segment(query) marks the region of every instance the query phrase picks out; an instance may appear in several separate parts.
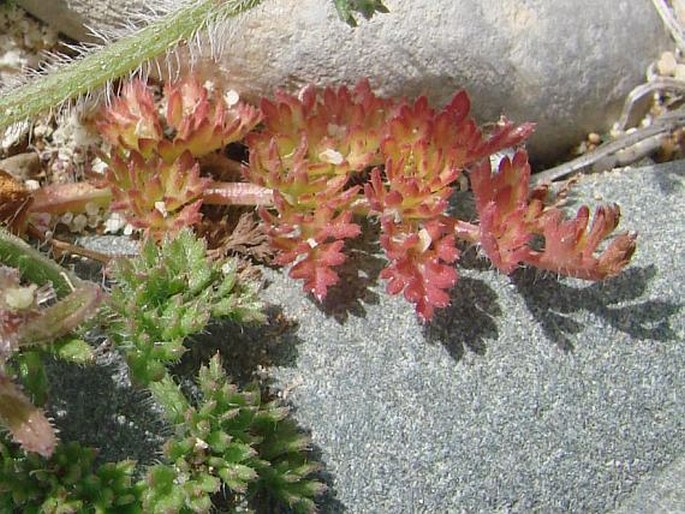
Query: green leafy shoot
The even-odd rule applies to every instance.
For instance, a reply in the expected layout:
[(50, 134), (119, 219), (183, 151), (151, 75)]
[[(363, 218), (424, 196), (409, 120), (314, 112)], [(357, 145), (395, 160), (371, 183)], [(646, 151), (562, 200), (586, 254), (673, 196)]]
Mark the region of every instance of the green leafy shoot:
[(186, 349), (184, 343), (188, 337), (202, 331), (211, 318), (228, 318), (241, 323), (262, 321), (264, 318), (254, 285), (238, 280), (237, 266), (232, 260), (223, 263), (214, 262), (207, 257), (205, 244), (194, 236), (190, 230), (183, 230), (173, 239), (166, 239), (159, 248), (152, 240), (145, 243), (138, 258), (116, 260), (113, 266), (115, 285), (111, 294), (110, 308), (113, 315), (109, 331), (115, 343), (123, 350), (129, 364), (133, 381), (144, 386), (161, 379), (166, 373), (166, 366), (178, 361)]
[(64, 358), (87, 363), (93, 356), (88, 344), (74, 339), (58, 341), (95, 313), (103, 295), (98, 285), (70, 277), (66, 270), (44, 256), (18, 238), (0, 228), (0, 425), (8, 429), (14, 441), (28, 452), (34, 452), (46, 457), (51, 455), (57, 442), (56, 433), (44, 412), (36, 404), (43, 404), (47, 395), (47, 382), (42, 361), (42, 354), (49, 352)]
[(0, 437), (0, 512), (21, 512), (26, 514), (65, 513), (99, 514), (103, 513), (142, 514), (140, 497), (145, 486), (144, 482), (134, 483), (135, 461), (127, 460), (115, 463), (95, 464), (96, 450), (83, 447), (75, 442), (59, 445), (49, 460), (34, 453), (26, 454)]
[(297, 512), (316, 512), (315, 498), (325, 491), (326, 486), (311, 476), (321, 467), (317, 462), (310, 462), (308, 453), (309, 439), (299, 431), (296, 424), (288, 415), (288, 409), (273, 402), (263, 402), (260, 390), (256, 384), (240, 389), (228, 380), (217, 353), (199, 372), (198, 383), (200, 396), (192, 406), (184, 397), (177, 385), (169, 377), (149, 385), (154, 397), (160, 400), (171, 421), (176, 421), (176, 432), (164, 446), (164, 462), (149, 469), (147, 479), (149, 486), (143, 498), (144, 512), (178, 512), (187, 509), (197, 512), (208, 512), (211, 505), (211, 495), (221, 492), (226, 501), (236, 506), (246, 502), (252, 506), (265, 504), (287, 506)]
[(390, 11), (383, 4), (381, 0), (334, 0), (335, 6), (341, 19), (353, 27), (357, 26), (357, 22), (353, 14), (355, 12), (361, 14), (364, 18), (368, 20), (376, 13), (387, 13)]

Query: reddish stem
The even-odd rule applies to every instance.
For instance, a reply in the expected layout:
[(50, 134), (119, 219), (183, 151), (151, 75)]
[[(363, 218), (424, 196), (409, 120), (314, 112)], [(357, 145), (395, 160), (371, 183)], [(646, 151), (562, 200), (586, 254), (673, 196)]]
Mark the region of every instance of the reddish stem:
[(99, 207), (106, 208), (111, 201), (112, 195), (109, 188), (99, 188), (87, 182), (79, 182), (77, 183), (53, 184), (42, 187), (33, 193), (33, 202), (30, 208), (30, 212), (44, 212), (52, 214), (62, 214), (68, 212), (84, 212), (87, 204), (92, 203)]
[[(111, 202), (112, 194), (109, 188), (99, 188), (86, 182), (78, 183), (52, 184), (37, 190), (33, 195), (33, 202), (30, 208), (30, 212), (43, 212), (53, 214), (62, 214), (68, 212), (84, 212), (87, 204), (91, 203), (103, 208), (107, 208)], [(242, 205), (269, 206), (273, 204), (273, 197), (271, 189), (249, 183), (237, 182), (214, 182), (203, 193), (203, 201), (208, 204), (221, 205)]]

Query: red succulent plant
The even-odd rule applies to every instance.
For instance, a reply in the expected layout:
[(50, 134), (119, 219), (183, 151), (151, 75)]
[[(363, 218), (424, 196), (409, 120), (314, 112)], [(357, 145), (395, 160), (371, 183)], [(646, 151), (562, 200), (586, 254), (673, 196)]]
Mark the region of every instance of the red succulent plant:
[[(501, 272), (510, 273), (524, 263), (563, 274), (595, 280), (614, 275), (627, 264), (635, 248), (635, 234), (620, 234), (597, 256), (597, 249), (618, 225), (618, 206), (599, 207), (591, 223), (587, 206), (580, 208), (575, 218), (567, 219), (559, 208), (544, 202), (549, 193), (544, 186), (529, 190), (530, 170), (525, 151), (519, 149), (512, 159), (504, 158), (493, 173), (489, 157), (498, 151), (519, 145), (534, 131), (531, 122), (516, 126), (502, 118), (489, 133), (483, 133), (469, 115), (470, 103), (466, 92), (458, 92), (443, 109), (432, 109), (424, 96), (412, 102), (376, 97), (366, 79), (353, 87), (327, 88), (320, 92), (308, 85), (297, 96), (277, 91), (273, 100), (262, 99), (259, 110), (236, 101), (235, 93), (222, 97), (191, 79), (165, 88), (166, 114), (162, 121), (156, 113), (152, 96), (139, 81), (127, 86), (99, 124), (104, 136), (115, 147), (106, 176), (115, 200), (113, 207), (130, 213), (133, 223), (157, 234), (199, 222), (201, 201), (228, 194), (227, 190), (201, 176), (194, 158), (243, 138), (249, 150), (249, 163), (242, 167), (247, 186), (256, 187), (260, 215), (273, 248), (278, 252), (275, 263), (291, 266), (290, 276), (303, 281), (305, 290), (321, 301), (339, 279), (336, 268), (345, 261), (344, 242), (361, 234), (356, 215), (377, 217), (381, 228), (380, 242), (389, 263), (381, 273), (390, 294), (401, 294), (414, 304), (421, 319), (430, 321), (435, 309), (449, 305), (448, 290), (457, 282), (458, 239), (478, 244)], [(455, 181), (465, 173), (471, 180), (478, 218), (478, 224), (451, 217), (448, 207)], [(253, 194), (240, 190), (247, 199)]]
[(344, 239), (356, 237), (362, 229), (353, 220), (353, 211), (362, 189), (360, 185), (351, 185), (350, 180), (369, 166), (380, 164), (383, 159), (380, 147), (386, 121), (396, 109), (394, 102), (376, 97), (372, 92), (367, 81), (362, 81), (353, 88), (325, 89), (319, 98), (314, 87), (308, 86), (297, 97), (279, 91), (274, 101), (263, 99), (260, 107), (264, 115), (263, 129), (249, 134), (246, 141), (250, 150), (250, 161), (243, 171), (247, 180), (274, 190), (275, 215), (263, 207), (260, 212), (273, 246), (280, 251), (275, 261), (280, 264), (294, 264), (289, 275), (304, 281), (305, 289), (321, 300), (326, 296), (328, 287), (338, 282), (338, 275), (333, 268), (344, 262)]
[[(629, 261), (636, 248), (636, 235), (625, 233), (617, 235), (599, 255), (595, 255), (599, 246), (618, 226), (620, 211), (617, 205), (598, 206), (591, 224), (588, 206), (580, 206), (575, 218), (568, 219), (559, 208), (546, 206), (544, 200), (548, 193), (547, 187), (541, 186), (529, 191), (531, 173), (526, 153), (520, 149), (511, 160), (506, 158), (502, 160), (496, 173), (492, 174), (489, 162), (483, 162), (471, 172), (471, 182), (480, 219), (478, 238), (484, 251), (497, 268), (506, 273), (512, 272), (521, 262), (561, 274), (591, 280), (599, 280), (616, 275)], [(538, 236), (544, 241), (541, 249), (531, 244)]]
[(147, 233), (158, 239), (183, 227), (197, 224), (201, 218), (200, 210), (204, 193), (213, 184), (209, 178), (201, 176), (197, 158), (219, 149), (232, 142), (239, 141), (260, 121), (260, 113), (256, 108), (238, 101), (231, 95), (224, 97), (207, 89), (193, 78), (165, 86), (166, 114), (160, 119), (151, 90), (138, 79), (126, 84), (121, 95), (103, 113), (97, 124), (101, 134), (112, 147), (111, 155), (105, 158), (108, 165), (103, 183), (111, 189), (113, 201), (111, 209), (121, 211), (133, 226), (145, 229)]
[[(412, 103), (382, 99), (373, 94), (367, 81), (362, 81), (352, 90), (342, 87), (336, 91), (327, 88), (318, 98), (310, 86), (298, 96), (277, 93), (275, 101), (263, 100), (264, 129), (247, 135), (251, 163), (245, 169), (245, 177), (249, 180), (274, 189), (276, 215), (263, 207), (260, 211), (274, 246), (282, 252), (276, 262), (293, 265), (290, 276), (304, 280), (305, 289), (321, 300), (339, 279), (334, 267), (344, 262), (344, 239), (356, 237), (360, 229), (353, 219), (353, 212), (377, 216), (381, 225), (381, 244), (390, 263), (380, 274), (388, 282), (388, 291), (393, 294), (401, 293), (415, 305), (422, 319), (431, 319), (435, 307), (445, 307), (449, 302), (447, 291), (458, 280), (454, 266), (459, 254), (456, 246), (455, 221), (446, 214), (453, 183), (465, 168), (498, 150), (521, 142), (532, 130), (531, 123), (516, 127), (505, 121), (486, 139), (468, 114), (470, 106), (466, 93), (458, 93), (444, 109), (435, 112), (423, 97)], [(369, 180), (364, 179), (364, 172), (370, 170)]]

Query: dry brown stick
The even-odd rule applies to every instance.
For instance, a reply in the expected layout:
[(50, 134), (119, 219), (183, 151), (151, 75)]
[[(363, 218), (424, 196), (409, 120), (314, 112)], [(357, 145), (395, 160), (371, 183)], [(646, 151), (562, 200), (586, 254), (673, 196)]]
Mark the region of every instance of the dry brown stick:
[(663, 115), (655, 120), (650, 126), (639, 128), (613, 141), (604, 144), (591, 151), (584, 154), (575, 159), (533, 175), (532, 180), (537, 185), (565, 178), (572, 174), (584, 171), (601, 161), (633, 146), (646, 141), (651, 138), (666, 137), (675, 130), (685, 125), (685, 110), (679, 109)]

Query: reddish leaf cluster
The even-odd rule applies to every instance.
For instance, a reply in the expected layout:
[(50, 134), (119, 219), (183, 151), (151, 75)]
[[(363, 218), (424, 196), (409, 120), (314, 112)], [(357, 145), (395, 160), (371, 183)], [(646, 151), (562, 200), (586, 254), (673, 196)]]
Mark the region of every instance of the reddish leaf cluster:
[[(489, 162), (484, 161), (471, 172), (471, 180), (480, 220), (478, 235), (482, 248), (496, 267), (505, 273), (510, 273), (522, 262), (561, 274), (591, 280), (600, 280), (617, 274), (629, 261), (636, 248), (636, 235), (624, 233), (615, 237), (599, 255), (595, 255), (599, 246), (618, 226), (620, 211), (618, 205), (598, 206), (590, 224), (590, 209), (586, 206), (580, 207), (575, 218), (568, 219), (559, 208), (546, 206), (544, 200), (548, 193), (547, 187), (541, 186), (529, 191), (530, 171), (526, 153), (520, 149), (511, 159), (503, 159), (496, 174), (492, 174)], [(540, 249), (530, 245), (537, 235), (544, 243)]]
[[(435, 111), (423, 97), (413, 102), (378, 98), (365, 80), (352, 87), (328, 88), (318, 93), (311, 85), (296, 95), (278, 92), (273, 100), (262, 99), (259, 110), (213, 97), (207, 90), (191, 80), (166, 88), (167, 107), (165, 128), (156, 114), (151, 94), (137, 81), (125, 87), (123, 97), (109, 109), (100, 127), (106, 138), (119, 149), (110, 160), (107, 175), (115, 200), (114, 207), (133, 213), (132, 221), (158, 233), (198, 221), (200, 202), (217, 196), (248, 195), (231, 184), (220, 187), (201, 177), (193, 157), (243, 138), (249, 149), (249, 164), (243, 167), (244, 178), (257, 190), (256, 202), (279, 265), (291, 265), (290, 277), (303, 280), (305, 290), (321, 300), (339, 279), (335, 268), (345, 261), (344, 244), (361, 233), (355, 215), (378, 217), (381, 229), (380, 241), (389, 263), (381, 273), (390, 294), (404, 294), (424, 321), (449, 303), (448, 290), (457, 282), (458, 239), (478, 244), (499, 270), (509, 274), (521, 264), (530, 264), (558, 273), (595, 280), (614, 275), (627, 264), (635, 248), (635, 235), (619, 235), (597, 256), (599, 245), (618, 226), (618, 206), (599, 207), (591, 223), (587, 206), (581, 208), (575, 218), (567, 220), (561, 210), (545, 203), (548, 192), (544, 187), (529, 191), (530, 171), (526, 154), (520, 150), (492, 171), (489, 157), (495, 152), (521, 144), (534, 129), (531, 123), (516, 126), (504, 119), (485, 135), (469, 115), (470, 103), (467, 94), (459, 91), (445, 107)], [(479, 225), (451, 217), (447, 211), (454, 184), (463, 172), (471, 178)]]
[(505, 120), (490, 137), (485, 139), (472, 119), (468, 117), (470, 106), (467, 94), (461, 92), (456, 94), (448, 105), (438, 112), (430, 108), (424, 96), (411, 105), (403, 105), (389, 122), (381, 147), (386, 160), (383, 175), (378, 167), (372, 171), (370, 183), (365, 186), (366, 197), (373, 213), (379, 214), (382, 230), (381, 243), (391, 263), (379, 275), (388, 280), (388, 292), (395, 294), (403, 292), (405, 298), (414, 303), (421, 319), (431, 320), (435, 307), (446, 307), (449, 302), (448, 290), (457, 282), (457, 274), (454, 264), (460, 255), (456, 247), (455, 228), (456, 220), (446, 214), (449, 198), (453, 191), (451, 185), (466, 167), (498, 150), (521, 142), (532, 130), (532, 125), (528, 124), (517, 128)]
[(160, 238), (165, 234), (199, 222), (203, 192), (212, 184), (209, 179), (201, 177), (196, 158), (221, 148), (229, 143), (241, 140), (260, 120), (259, 110), (238, 101), (230, 95), (224, 98), (212, 93), (193, 78), (165, 87), (166, 111), (163, 119), (158, 115), (152, 93), (142, 81), (135, 80), (125, 85), (121, 94), (105, 112), (97, 123), (100, 132), (113, 149), (111, 156), (106, 158), (108, 165), (104, 182), (111, 189), (113, 198), (112, 209), (122, 211), (133, 226), (144, 229), (156, 238)]
[(313, 87), (304, 88), (299, 98), (279, 91), (274, 101), (263, 99), (260, 107), (264, 115), (264, 130), (249, 134), (246, 140), (250, 150), (250, 164), (243, 169), (247, 180), (274, 190), (275, 215), (265, 208), (259, 210), (273, 245), (280, 253), (275, 261), (281, 265), (294, 264), (289, 275), (304, 280), (304, 288), (321, 300), (326, 296), (328, 287), (338, 282), (338, 274), (332, 269), (346, 260), (342, 250), (344, 239), (356, 237), (360, 232), (360, 226), (353, 222), (353, 211), (362, 187), (350, 184), (350, 179), (365, 168), (382, 162), (380, 144), (386, 122), (396, 107), (388, 100), (380, 99), (372, 93), (368, 82), (360, 82), (355, 88), (325, 89), (320, 98)]
[(423, 97), (412, 103), (378, 98), (371, 91), (368, 82), (362, 81), (354, 88), (325, 89), (319, 98), (311, 87), (305, 88), (299, 97), (278, 92), (274, 101), (263, 100), (264, 128), (247, 136), (251, 163), (244, 169), (247, 180), (274, 189), (276, 213), (263, 208), (261, 212), (273, 244), (281, 253), (276, 261), (282, 264), (293, 264), (290, 275), (304, 280), (305, 289), (321, 299), (339, 278), (334, 268), (344, 261), (344, 239), (355, 237), (361, 229), (353, 220), (353, 213), (370, 214), (379, 217), (382, 232), (380, 241), (390, 262), (380, 275), (388, 281), (388, 291), (393, 294), (401, 293), (412, 302), (423, 319), (431, 319), (435, 307), (445, 307), (449, 302), (447, 291), (458, 280), (454, 264), (458, 258), (455, 233), (455, 220), (446, 214), (452, 184), (466, 167), (485, 158), (495, 151), (521, 142), (532, 130), (530, 123), (517, 128), (504, 120), (487, 139), (468, 115), (470, 105), (467, 95), (461, 91), (441, 112), (434, 111)]

